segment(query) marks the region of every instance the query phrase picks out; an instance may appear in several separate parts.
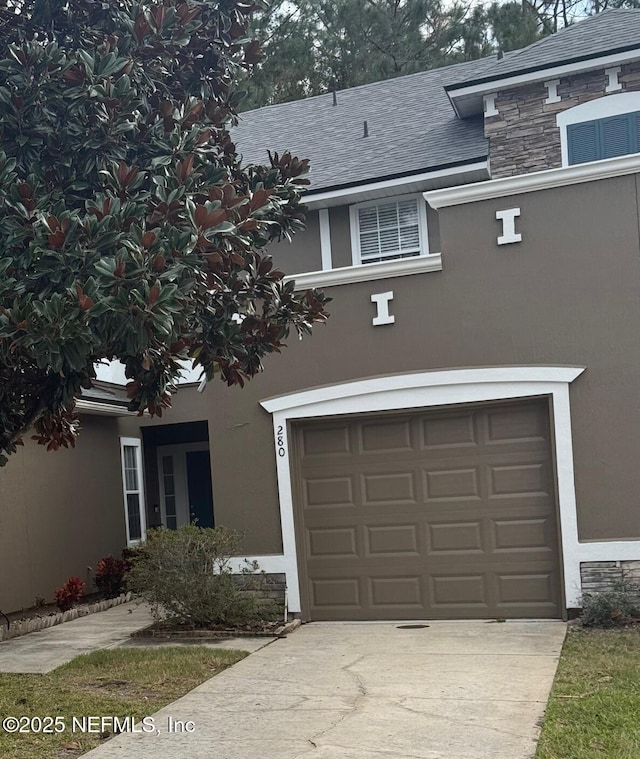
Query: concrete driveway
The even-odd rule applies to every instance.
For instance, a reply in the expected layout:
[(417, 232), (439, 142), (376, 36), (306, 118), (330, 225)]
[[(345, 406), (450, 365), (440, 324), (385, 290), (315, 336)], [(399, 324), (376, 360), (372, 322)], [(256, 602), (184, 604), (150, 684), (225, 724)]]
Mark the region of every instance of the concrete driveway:
[[(284, 639), (278, 640), (210, 680), (153, 717), (159, 734), (123, 734), (85, 756), (95, 759), (293, 759), (530, 759), (535, 754), (535, 745), (566, 630), (562, 622), (502, 622), (430, 622), (426, 629), (399, 629), (394, 623), (313, 623)], [(194, 722), (192, 734), (168, 734), (168, 718)]]

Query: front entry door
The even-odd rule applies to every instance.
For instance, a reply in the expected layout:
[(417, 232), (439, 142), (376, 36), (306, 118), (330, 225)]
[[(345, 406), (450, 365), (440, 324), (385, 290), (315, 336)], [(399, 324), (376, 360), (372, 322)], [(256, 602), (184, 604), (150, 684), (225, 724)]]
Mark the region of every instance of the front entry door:
[(208, 450), (186, 451), (186, 465), (188, 498), (190, 521), (201, 527), (214, 527), (212, 485), (210, 455)]
[(161, 446), (157, 447), (162, 524), (171, 530), (186, 524), (194, 523), (202, 527), (214, 527), (212, 483), (209, 448), (207, 443), (195, 443), (172, 446)]

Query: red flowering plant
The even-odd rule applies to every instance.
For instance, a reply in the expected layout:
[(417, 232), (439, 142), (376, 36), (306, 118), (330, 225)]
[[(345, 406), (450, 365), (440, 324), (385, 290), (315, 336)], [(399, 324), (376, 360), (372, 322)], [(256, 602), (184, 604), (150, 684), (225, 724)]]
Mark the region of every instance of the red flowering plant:
[(125, 560), (109, 555), (100, 560), (96, 567), (94, 582), (98, 590), (107, 598), (116, 598), (124, 591), (125, 575), (128, 569), (128, 565)]
[(62, 587), (58, 588), (55, 592), (55, 600), (58, 607), (62, 612), (67, 611), (75, 606), (84, 594), (85, 590), (85, 583), (78, 577), (70, 577)]

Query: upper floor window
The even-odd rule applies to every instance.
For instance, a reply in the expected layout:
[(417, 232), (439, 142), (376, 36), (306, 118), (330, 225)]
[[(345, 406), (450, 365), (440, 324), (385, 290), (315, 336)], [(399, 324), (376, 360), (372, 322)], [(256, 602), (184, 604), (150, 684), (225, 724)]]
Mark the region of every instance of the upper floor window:
[(568, 160), (569, 165), (609, 158), (633, 153), (640, 152), (640, 111), (624, 114), (567, 126)]
[(556, 119), (560, 132), (563, 165), (572, 165), (640, 152), (640, 92), (628, 92), (598, 98), (566, 110), (558, 114)]
[(426, 221), (426, 205), (421, 196), (412, 195), (393, 199), (387, 199), (353, 205), (350, 209), (353, 264), (377, 263), (385, 261), (413, 257), (428, 254), (428, 247)]

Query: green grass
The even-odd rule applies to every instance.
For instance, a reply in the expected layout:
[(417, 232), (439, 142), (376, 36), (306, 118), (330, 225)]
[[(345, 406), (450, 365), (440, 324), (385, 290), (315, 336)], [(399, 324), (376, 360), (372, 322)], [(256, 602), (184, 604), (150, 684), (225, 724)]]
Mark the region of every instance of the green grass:
[[(92, 716), (145, 717), (178, 698), (204, 681), (246, 656), (244, 652), (192, 646), (184, 647), (148, 649), (123, 648), (100, 651), (79, 657), (46, 675), (24, 675), (0, 674), (0, 716), (62, 716), (68, 726), (72, 717)], [(101, 737), (96, 734), (66, 733), (45, 735), (29, 734), (8, 734), (0, 729), (0, 757), (8, 759), (71, 759), (98, 745)]]
[(640, 759), (640, 629), (585, 630), (578, 628), (571, 631), (566, 640), (546, 714), (536, 759)]

